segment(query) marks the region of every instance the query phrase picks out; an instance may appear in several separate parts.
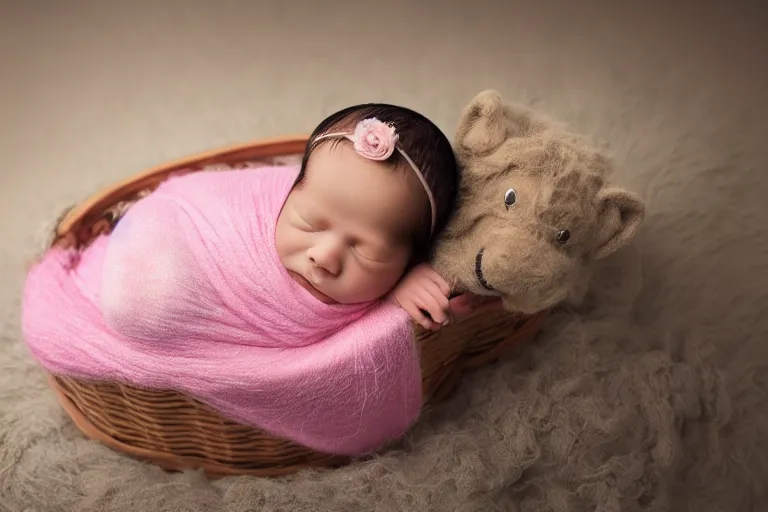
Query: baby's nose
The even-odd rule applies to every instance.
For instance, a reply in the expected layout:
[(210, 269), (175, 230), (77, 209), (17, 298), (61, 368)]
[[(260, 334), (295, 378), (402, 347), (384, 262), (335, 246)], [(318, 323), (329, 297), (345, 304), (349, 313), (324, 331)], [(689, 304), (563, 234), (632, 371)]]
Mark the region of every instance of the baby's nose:
[(327, 244), (315, 246), (308, 250), (308, 257), (312, 264), (323, 269), (335, 277), (339, 275), (341, 268), (341, 256), (339, 247), (335, 244), (325, 243)]

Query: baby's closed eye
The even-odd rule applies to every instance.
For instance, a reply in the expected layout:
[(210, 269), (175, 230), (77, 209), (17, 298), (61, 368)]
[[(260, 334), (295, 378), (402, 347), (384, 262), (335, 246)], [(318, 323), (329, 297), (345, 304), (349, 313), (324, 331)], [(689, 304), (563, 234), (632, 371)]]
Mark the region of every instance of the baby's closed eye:
[(300, 214), (297, 214), (298, 219), (300, 224), (304, 230), (314, 232), (323, 231), (322, 225), (320, 222)]
[(386, 249), (374, 247), (368, 245), (357, 243), (352, 243), (351, 247), (355, 253), (365, 260), (375, 263), (386, 263), (392, 259), (391, 252)]

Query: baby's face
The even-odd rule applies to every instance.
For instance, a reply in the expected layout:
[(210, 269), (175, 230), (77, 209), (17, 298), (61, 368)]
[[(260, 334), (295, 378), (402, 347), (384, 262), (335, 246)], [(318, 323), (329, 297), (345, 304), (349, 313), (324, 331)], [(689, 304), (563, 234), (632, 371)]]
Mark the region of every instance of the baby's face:
[(356, 153), (350, 143), (345, 141), (337, 145), (326, 142), (312, 151), (302, 183), (291, 192), (278, 219), (275, 240), (281, 262), (295, 280), (322, 302), (349, 304), (371, 301), (386, 295), (400, 279), (408, 264), (412, 253), (412, 237), (418, 221), (428, 210), (428, 199), (414, 173), (407, 170), (394, 170), (390, 165), (365, 159)]

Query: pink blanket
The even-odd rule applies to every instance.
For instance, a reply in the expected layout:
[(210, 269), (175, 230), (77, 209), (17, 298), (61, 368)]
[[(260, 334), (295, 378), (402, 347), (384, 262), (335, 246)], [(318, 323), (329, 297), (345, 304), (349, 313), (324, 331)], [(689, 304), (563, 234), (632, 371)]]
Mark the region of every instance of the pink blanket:
[(421, 408), (420, 367), (407, 316), (401, 309), (382, 303), (347, 306), (322, 304), (291, 279), (279, 261), (274, 244), (274, 229), (278, 213), (299, 170), (291, 166), (210, 173), (196, 173), (168, 180), (152, 194), (135, 204), (108, 237), (100, 237), (85, 251), (53, 249), (28, 273), (23, 300), (23, 328), (30, 351), (48, 371), (84, 378), (118, 380), (149, 388), (172, 389), (186, 392), (231, 418), (323, 452), (358, 456), (400, 436), (413, 424)]

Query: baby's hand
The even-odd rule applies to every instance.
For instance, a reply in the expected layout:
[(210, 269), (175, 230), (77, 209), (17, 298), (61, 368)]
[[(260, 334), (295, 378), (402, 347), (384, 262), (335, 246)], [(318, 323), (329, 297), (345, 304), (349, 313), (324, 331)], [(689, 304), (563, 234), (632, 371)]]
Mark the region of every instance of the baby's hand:
[[(390, 299), (411, 315), (414, 320), (427, 330), (436, 330), (447, 323), (449, 319), (448, 312), (450, 307), (448, 298), (451, 292), (449, 284), (428, 264), (421, 264), (413, 268), (406, 276), (405, 275), (390, 294)], [(428, 312), (428, 316), (423, 312)]]

